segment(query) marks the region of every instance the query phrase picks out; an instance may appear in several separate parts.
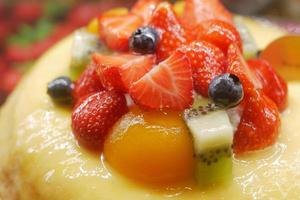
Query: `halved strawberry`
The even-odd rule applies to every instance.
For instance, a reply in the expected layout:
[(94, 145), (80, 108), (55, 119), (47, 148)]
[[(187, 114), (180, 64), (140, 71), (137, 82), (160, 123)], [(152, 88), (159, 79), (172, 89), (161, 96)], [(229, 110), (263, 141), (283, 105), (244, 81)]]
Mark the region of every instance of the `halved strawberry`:
[(208, 20), (215, 19), (219, 19), (225, 21), (229, 23), (233, 23), (233, 17), (231, 13), (221, 4), (219, 0), (185, 0), (185, 5), (184, 12), (182, 18), (181, 18), (184, 25), (184, 27), (188, 27), (192, 29), (203, 22)]
[(126, 54), (120, 55), (106, 55), (96, 54), (93, 56), (93, 60), (98, 66), (98, 72), (102, 81), (103, 85), (109, 90), (114, 89), (125, 92), (128, 92), (129, 87), (136, 81), (140, 79), (144, 75), (155, 65), (156, 58), (152, 55), (144, 55), (146, 56)]
[(99, 77), (96, 71), (96, 66), (92, 64), (93, 65), (88, 66), (86, 70), (82, 73), (78, 79), (78, 80), (75, 81), (74, 85), (73, 94), (72, 94), (75, 101), (76, 102), (78, 102), (79, 99), (87, 95), (102, 91), (104, 89), (101, 82)]
[(161, 0), (138, 0), (132, 8), (131, 11), (134, 14), (139, 16), (143, 18), (145, 23), (147, 23), (151, 17), (158, 4), (159, 4)]
[(106, 15), (104, 14), (99, 17), (99, 31), (100, 37), (105, 44), (110, 48), (117, 51), (127, 51), (129, 48), (128, 42), (131, 35), (135, 30), (143, 24), (143, 19), (140, 17), (133, 14), (117, 15)]
[(242, 46), (242, 41), (239, 33), (235, 27), (231, 24), (220, 20), (210, 20), (202, 23), (201, 26), (203, 27), (204, 31), (200, 32), (197, 33), (198, 37), (197, 39), (202, 39), (214, 44), (223, 50), (223, 51), (226, 55), (229, 46), (230, 44), (235, 43), (239, 48), (241, 52), (243, 51)]
[(172, 7), (169, 3), (161, 3), (154, 12), (152, 17), (150, 21), (150, 25), (156, 28), (159, 33), (160, 37), (160, 38), (157, 49), (157, 56), (159, 61), (161, 61), (169, 57), (172, 53), (175, 50), (183, 44), (186, 43), (186, 35), (184, 30), (181, 26), (177, 17)]
[(247, 102), (241, 118), (241, 120), (237, 130), (234, 136), (234, 140), (233, 149), (236, 154), (240, 154), (251, 151), (263, 149), (275, 143), (278, 136), (280, 124), (280, 115), (277, 107), (272, 100), (265, 96), (263, 92), (257, 90), (253, 90), (248, 95), (246, 101)]
[(265, 94), (272, 100), (274, 101), (280, 111), (282, 111), (286, 108), (287, 104), (287, 95), (288, 91), (287, 84), (284, 80), (272, 67), (266, 60), (260, 59), (252, 59), (254, 60), (249, 60), (248, 63), (250, 67), (254, 72), (261, 82), (263, 87), (262, 89)]
[(205, 97), (208, 97), (208, 87), (211, 81), (214, 77), (224, 73), (225, 69), (225, 65), (226, 59), (222, 51), (216, 46), (205, 41), (196, 41), (188, 45), (184, 46), (179, 50), (186, 54), (190, 61), (193, 72), (194, 87), (196, 91)]
[(249, 67), (245, 60), (244, 59), (242, 54), (240, 51), (239, 47), (235, 44), (231, 44), (228, 49), (227, 57), (228, 61), (227, 60), (228, 64), (227, 73), (236, 74), (234, 75), (238, 76), (241, 81), (242, 82), (245, 94), (252, 91), (256, 89), (262, 88), (262, 85), (260, 81)]
[(131, 86), (129, 92), (132, 98), (136, 104), (149, 108), (156, 109), (160, 109), (167, 108), (177, 110), (182, 110), (188, 107), (192, 104), (193, 100), (193, 90), (192, 71), (188, 60), (184, 53), (176, 51), (166, 60), (156, 66), (149, 72)]

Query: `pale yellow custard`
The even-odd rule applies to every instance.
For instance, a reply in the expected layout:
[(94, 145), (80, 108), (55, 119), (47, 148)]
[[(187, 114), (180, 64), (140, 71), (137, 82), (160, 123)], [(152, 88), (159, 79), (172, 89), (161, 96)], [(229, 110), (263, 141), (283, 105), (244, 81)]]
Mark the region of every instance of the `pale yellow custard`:
[[(277, 143), (269, 149), (239, 158), (234, 160), (233, 175), (233, 180), (228, 184), (206, 188), (202, 188), (192, 184), (187, 184), (183, 186), (155, 189), (131, 181), (111, 169), (102, 157), (88, 153), (82, 148), (78, 146), (71, 132), (71, 124), (70, 109), (55, 106), (46, 93), (46, 84), (58, 75), (65, 75), (69, 73), (70, 52), (73, 38), (69, 37), (63, 41), (41, 58), (33, 69), (18, 87), (1, 111), (0, 122), (0, 199), (7, 200), (19, 199), (26, 200), (137, 200), (186, 199), (184, 200), (220, 199), (299, 199), (300, 193), (300, 83), (295, 82), (289, 84), (289, 108), (282, 114), (282, 130)], [(256, 40), (261, 48), (284, 33), (279, 30), (259, 25), (251, 21), (247, 22)]]

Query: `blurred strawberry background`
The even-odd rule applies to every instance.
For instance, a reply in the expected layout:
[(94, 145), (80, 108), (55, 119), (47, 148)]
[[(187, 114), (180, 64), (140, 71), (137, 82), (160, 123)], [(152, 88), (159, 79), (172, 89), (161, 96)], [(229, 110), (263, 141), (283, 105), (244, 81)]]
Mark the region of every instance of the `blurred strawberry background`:
[[(59, 0), (55, 1), (27, 0), (0, 0), (0, 105), (4, 102), (9, 93), (13, 90), (23, 74), (28, 70), (34, 61), (55, 43), (78, 28), (85, 25), (92, 19), (104, 11), (117, 6), (123, 6), (128, 7), (135, 1), (131, 0), (103, 0), (91, 1)], [(290, 31), (300, 33), (300, 29), (298, 25), (298, 21), (300, 17), (300, 0), (255, 0), (251, 1), (247, 0), (223, 0), (224, 4), (233, 11), (243, 14), (260, 16), (264, 16), (264, 19), (270, 19), (274, 22), (286, 28)]]

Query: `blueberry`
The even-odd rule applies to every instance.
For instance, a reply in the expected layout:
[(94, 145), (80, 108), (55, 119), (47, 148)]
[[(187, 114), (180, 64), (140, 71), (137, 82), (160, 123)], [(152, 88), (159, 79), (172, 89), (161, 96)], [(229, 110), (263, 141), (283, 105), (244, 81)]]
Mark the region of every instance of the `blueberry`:
[(244, 96), (243, 87), (238, 77), (232, 74), (224, 74), (216, 77), (212, 80), (209, 86), (209, 97), (213, 100), (215, 104), (219, 106), (229, 108), (227, 107), (232, 107), (236, 106), (240, 103)]
[(157, 31), (153, 28), (148, 26), (144, 26), (139, 28), (134, 32), (130, 38), (129, 43), (130, 49), (135, 52), (137, 53), (146, 54), (151, 54), (155, 53), (155, 52), (158, 42), (159, 37)]
[(59, 103), (63, 103), (66, 104), (71, 103), (72, 99), (72, 96), (73, 84), (69, 77), (62, 76), (55, 79), (49, 83), (48, 82), (47, 93), (55, 102)]

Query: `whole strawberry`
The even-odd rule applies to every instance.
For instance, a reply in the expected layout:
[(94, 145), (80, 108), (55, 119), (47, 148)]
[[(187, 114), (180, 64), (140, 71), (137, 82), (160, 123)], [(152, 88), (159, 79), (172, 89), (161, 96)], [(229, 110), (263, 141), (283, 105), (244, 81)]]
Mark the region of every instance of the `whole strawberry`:
[(262, 92), (258, 90), (254, 90), (247, 95), (245, 99), (245, 107), (241, 119), (240, 123), (236, 132), (234, 136), (234, 140), (233, 149), (236, 154), (240, 154), (251, 151), (260, 150), (272, 145), (276, 142), (279, 133), (280, 123), (280, 115), (277, 107), (275, 103), (270, 99)]
[(280, 76), (266, 60), (260, 59), (254, 59), (247, 62), (249, 66), (254, 72), (262, 84), (262, 89), (265, 94), (266, 95), (272, 100), (274, 101), (280, 111), (283, 111), (287, 106), (287, 99), (288, 89), (287, 84), (284, 79)]
[(205, 41), (195, 41), (188, 45), (181, 47), (180, 50), (185, 53), (189, 60), (192, 68), (193, 73), (194, 89), (200, 94), (205, 97), (208, 97), (208, 86), (213, 78), (225, 72), (225, 64), (226, 60), (225, 56), (221, 50), (216, 46)]
[(121, 116), (125, 114), (128, 110), (125, 97), (123, 95), (113, 91), (102, 91), (94, 94), (81, 101), (74, 109), (72, 115), (72, 127), (73, 133), (77, 139), (80, 144), (90, 149), (95, 150), (101, 150), (104, 140), (110, 129)]
[(74, 86), (73, 93), (73, 97), (75, 101), (76, 102), (81, 98), (87, 95), (98, 92), (99, 92), (105, 89), (104, 88), (96, 71), (96, 66), (94, 65), (89, 65), (86, 70), (80, 75), (79, 79), (75, 81)]

